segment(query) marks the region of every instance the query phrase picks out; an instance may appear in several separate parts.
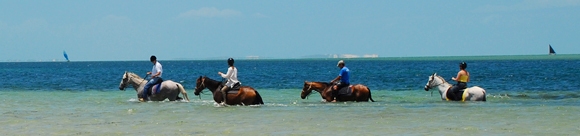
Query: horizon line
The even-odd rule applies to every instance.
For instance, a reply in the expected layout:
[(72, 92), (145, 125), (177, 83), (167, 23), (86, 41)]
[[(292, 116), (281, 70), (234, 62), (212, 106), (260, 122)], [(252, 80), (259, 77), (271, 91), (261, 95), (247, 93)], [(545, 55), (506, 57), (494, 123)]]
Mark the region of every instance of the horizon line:
[[(335, 60), (344, 59), (361, 59), (365, 60), (382, 59), (411, 59), (415, 60), (429, 58), (424, 60), (431, 60), (434, 58), (457, 57), (470, 57), (468, 58), (463, 58), (467, 60), (471, 59), (475, 59), (477, 57), (497, 57), (514, 56), (518, 56), (522, 57), (527, 56), (555, 56), (553, 57), (561, 56), (580, 55), (580, 54), (560, 54), (556, 55), (542, 54), (530, 54), (526, 55), (483, 55), (461, 56), (416, 56), (394, 57), (365, 57), (343, 58), (333, 58), (327, 57), (329, 58), (321, 57), (300, 57), (278, 58), (274, 57), (254, 58), (250, 58), (242, 57), (236, 60), (285, 60), (318, 59), (337, 59)], [(158, 59), (161, 61), (206, 61), (221, 60), (223, 59), (218, 59), (214, 57), (210, 58), (200, 59), (188, 59), (184, 58), (168, 59)], [(65, 60), (56, 60), (29, 60), (25, 61), (15, 60), (10, 60), (0, 61), (1, 62), (68, 62)], [(103, 62), (126, 61), (147, 61), (144, 59), (142, 60), (92, 60), (70, 61), (73, 62)], [(525, 58), (518, 58), (521, 59), (527, 59)], [(580, 59), (580, 56), (577, 58)]]

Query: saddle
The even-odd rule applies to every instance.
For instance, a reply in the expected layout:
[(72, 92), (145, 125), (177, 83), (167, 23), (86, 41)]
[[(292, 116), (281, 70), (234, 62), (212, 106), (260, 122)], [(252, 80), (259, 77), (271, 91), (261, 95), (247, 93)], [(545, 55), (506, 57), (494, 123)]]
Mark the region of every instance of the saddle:
[(468, 88), (459, 90), (456, 94), (450, 93), (450, 89), (451, 89), (450, 87), (447, 91), (446, 98), (447, 101), (465, 101), (467, 95), (468, 95), (467, 91), (468, 93)]
[[(241, 85), (238, 81), (238, 83), (234, 84), (235, 85), (226, 92), (229, 94), (237, 94), (239, 91), (241, 87)], [(222, 87), (224, 86), (220, 86), (220, 88)]]
[(352, 95), (352, 91), (353, 85), (349, 85), (348, 87), (344, 87), (336, 91), (338, 91), (338, 96), (348, 96)]
[[(161, 83), (158, 83), (152, 86), (148, 91), (150, 94), (151, 95), (153, 95), (159, 93), (162, 85), (160, 84), (163, 82), (159, 82)], [(155, 91), (152, 91), (153, 90)]]

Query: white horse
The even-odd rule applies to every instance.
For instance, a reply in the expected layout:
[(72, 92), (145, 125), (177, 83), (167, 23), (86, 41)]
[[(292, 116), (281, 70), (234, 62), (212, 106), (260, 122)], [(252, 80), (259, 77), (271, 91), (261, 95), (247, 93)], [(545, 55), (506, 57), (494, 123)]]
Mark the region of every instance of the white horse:
[[(161, 83), (161, 87), (159, 93), (156, 93), (152, 95), (149, 95), (149, 99), (152, 101), (162, 101), (166, 99), (173, 101), (181, 99), (178, 96), (180, 92), (189, 103), (189, 99), (186, 91), (181, 84), (170, 80), (166, 80)], [(144, 87), (148, 81), (131, 72), (125, 72), (122, 79), (120, 84), (119, 87), (120, 91), (125, 89), (127, 85), (132, 85), (135, 90), (140, 101), (145, 101), (141, 98), (143, 91)], [(150, 88), (157, 88), (154, 86)]]
[[(432, 88), (437, 87), (441, 96), (441, 99), (449, 101), (448, 97), (447, 99), (447, 94), (448, 90), (453, 86), (447, 82), (440, 76), (435, 73), (434, 74), (430, 76), (428, 81), (424, 89), (427, 91)], [(460, 101), (486, 101), (486, 92), (483, 88), (476, 86), (465, 89), (467, 90), (463, 93), (462, 98)]]

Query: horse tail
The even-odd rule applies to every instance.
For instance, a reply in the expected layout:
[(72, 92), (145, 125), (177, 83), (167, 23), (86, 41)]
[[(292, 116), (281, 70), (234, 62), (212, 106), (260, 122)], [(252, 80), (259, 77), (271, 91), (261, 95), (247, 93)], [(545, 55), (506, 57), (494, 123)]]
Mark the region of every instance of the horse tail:
[(262, 98), (258, 92), (257, 90), (256, 92), (256, 90), (252, 88), (256, 94), (253, 104), (264, 104), (264, 103), (262, 99)]
[(487, 91), (483, 90), (483, 97), (482, 101), (486, 101), (486, 96), (487, 98), (486, 93), (486, 92)]
[(188, 103), (189, 101), (189, 99), (186, 91), (182, 85), (178, 84), (176, 84), (178, 87), (180, 91), (184, 97), (187, 101)]
[(366, 87), (369, 92), (369, 100), (370, 98), (371, 102), (375, 102), (372, 98), (371, 94), (371, 90), (367, 87)]

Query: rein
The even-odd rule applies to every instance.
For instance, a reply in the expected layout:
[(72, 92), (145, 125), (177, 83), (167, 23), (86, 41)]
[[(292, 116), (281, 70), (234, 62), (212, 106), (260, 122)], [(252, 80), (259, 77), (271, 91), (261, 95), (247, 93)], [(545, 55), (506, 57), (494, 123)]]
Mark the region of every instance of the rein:
[[(205, 78), (203, 78), (201, 83), (200, 87), (204, 87), (205, 88), (206, 87), (205, 82)], [(203, 93), (203, 90), (200, 90), (199, 93)], [(201, 99), (201, 95), (197, 95), (199, 96), (199, 99)], [(196, 87), (195, 89), (197, 90), (199, 88)]]
[[(429, 88), (436, 87), (443, 84), (448, 83), (446, 81), (441, 79), (443, 82), (435, 85), (432, 85), (428, 86)], [(433, 78), (435, 78), (434, 76)], [(437, 78), (439, 78), (438, 76)], [(432, 79), (432, 81), (433, 81), (433, 80)]]
[[(307, 90), (315, 90), (313, 91), (311, 91), (306, 97), (307, 99), (309, 95), (310, 96), (313, 92), (317, 92), (321, 94), (322, 96), (322, 91), (323, 93), (325, 89), (324, 89), (320, 92), (316, 91), (317, 90), (312, 89), (312, 84), (315, 82), (309, 82), (309, 86)], [(301, 91), (304, 92), (304, 91), (305, 90)]]
[(150, 75), (148, 74), (147, 74), (138, 85), (141, 86), (141, 85), (145, 80), (146, 82), (146, 78)]
[[(206, 86), (208, 85), (205, 85), (205, 82), (206, 78), (210, 80), (213, 80), (206, 77), (205, 77), (201, 79), (202, 81), (200, 86), (198, 87), (203, 88), (205, 89), (206, 88), (211, 91), (211, 89)], [(199, 91), (200, 94), (203, 93), (203, 89)], [(195, 89), (197, 91), (198, 88), (197, 85)], [(201, 99), (201, 95), (199, 95), (200, 100)], [(221, 89), (219, 87), (218, 85), (218, 89)], [(213, 94), (213, 91), (212, 92)]]
[[(442, 82), (438, 84), (434, 85), (432, 85), (431, 86), (431, 81), (430, 83), (429, 82), (430, 86), (427, 87), (430, 89), (431, 89), (431, 88), (439, 86), (443, 84), (448, 83), (446, 81), (442, 79), (438, 76), (433, 75), (433, 80), (430, 80), (433, 81), (434, 81), (435, 76), (436, 77), (439, 78)], [(433, 96), (433, 91), (431, 91), (431, 96)]]
[[(145, 79), (150, 75), (148, 74), (144, 77), (146, 78), (143, 78), (141, 82), (139, 82), (138, 86), (142, 86), (140, 85), (147, 80)], [(131, 75), (130, 79), (133, 78)]]
[[(201, 83), (200, 87), (204, 87), (205, 88), (206, 87), (204, 81), (205, 83), (205, 79), (203, 79)], [(204, 91), (203, 90), (201, 91), (200, 92), (200, 93)], [(197, 90), (197, 87), (196, 88)]]
[[(143, 78), (141, 82), (138, 82), (140, 83), (136, 85), (141, 86), (141, 84), (145, 81), (147, 81), (145, 79), (150, 75), (148, 74), (144, 77), (146, 78)], [(134, 77), (132, 76), (130, 76), (129, 75), (128, 80), (130, 80)], [(123, 90), (125, 90), (127, 86), (128, 85), (124, 85)]]
[[(308, 89), (306, 90), (311, 90), (312, 84), (314, 82), (310, 82), (309, 85)], [(312, 93), (312, 90), (306, 97), (308, 100), (308, 95), (309, 97)]]

